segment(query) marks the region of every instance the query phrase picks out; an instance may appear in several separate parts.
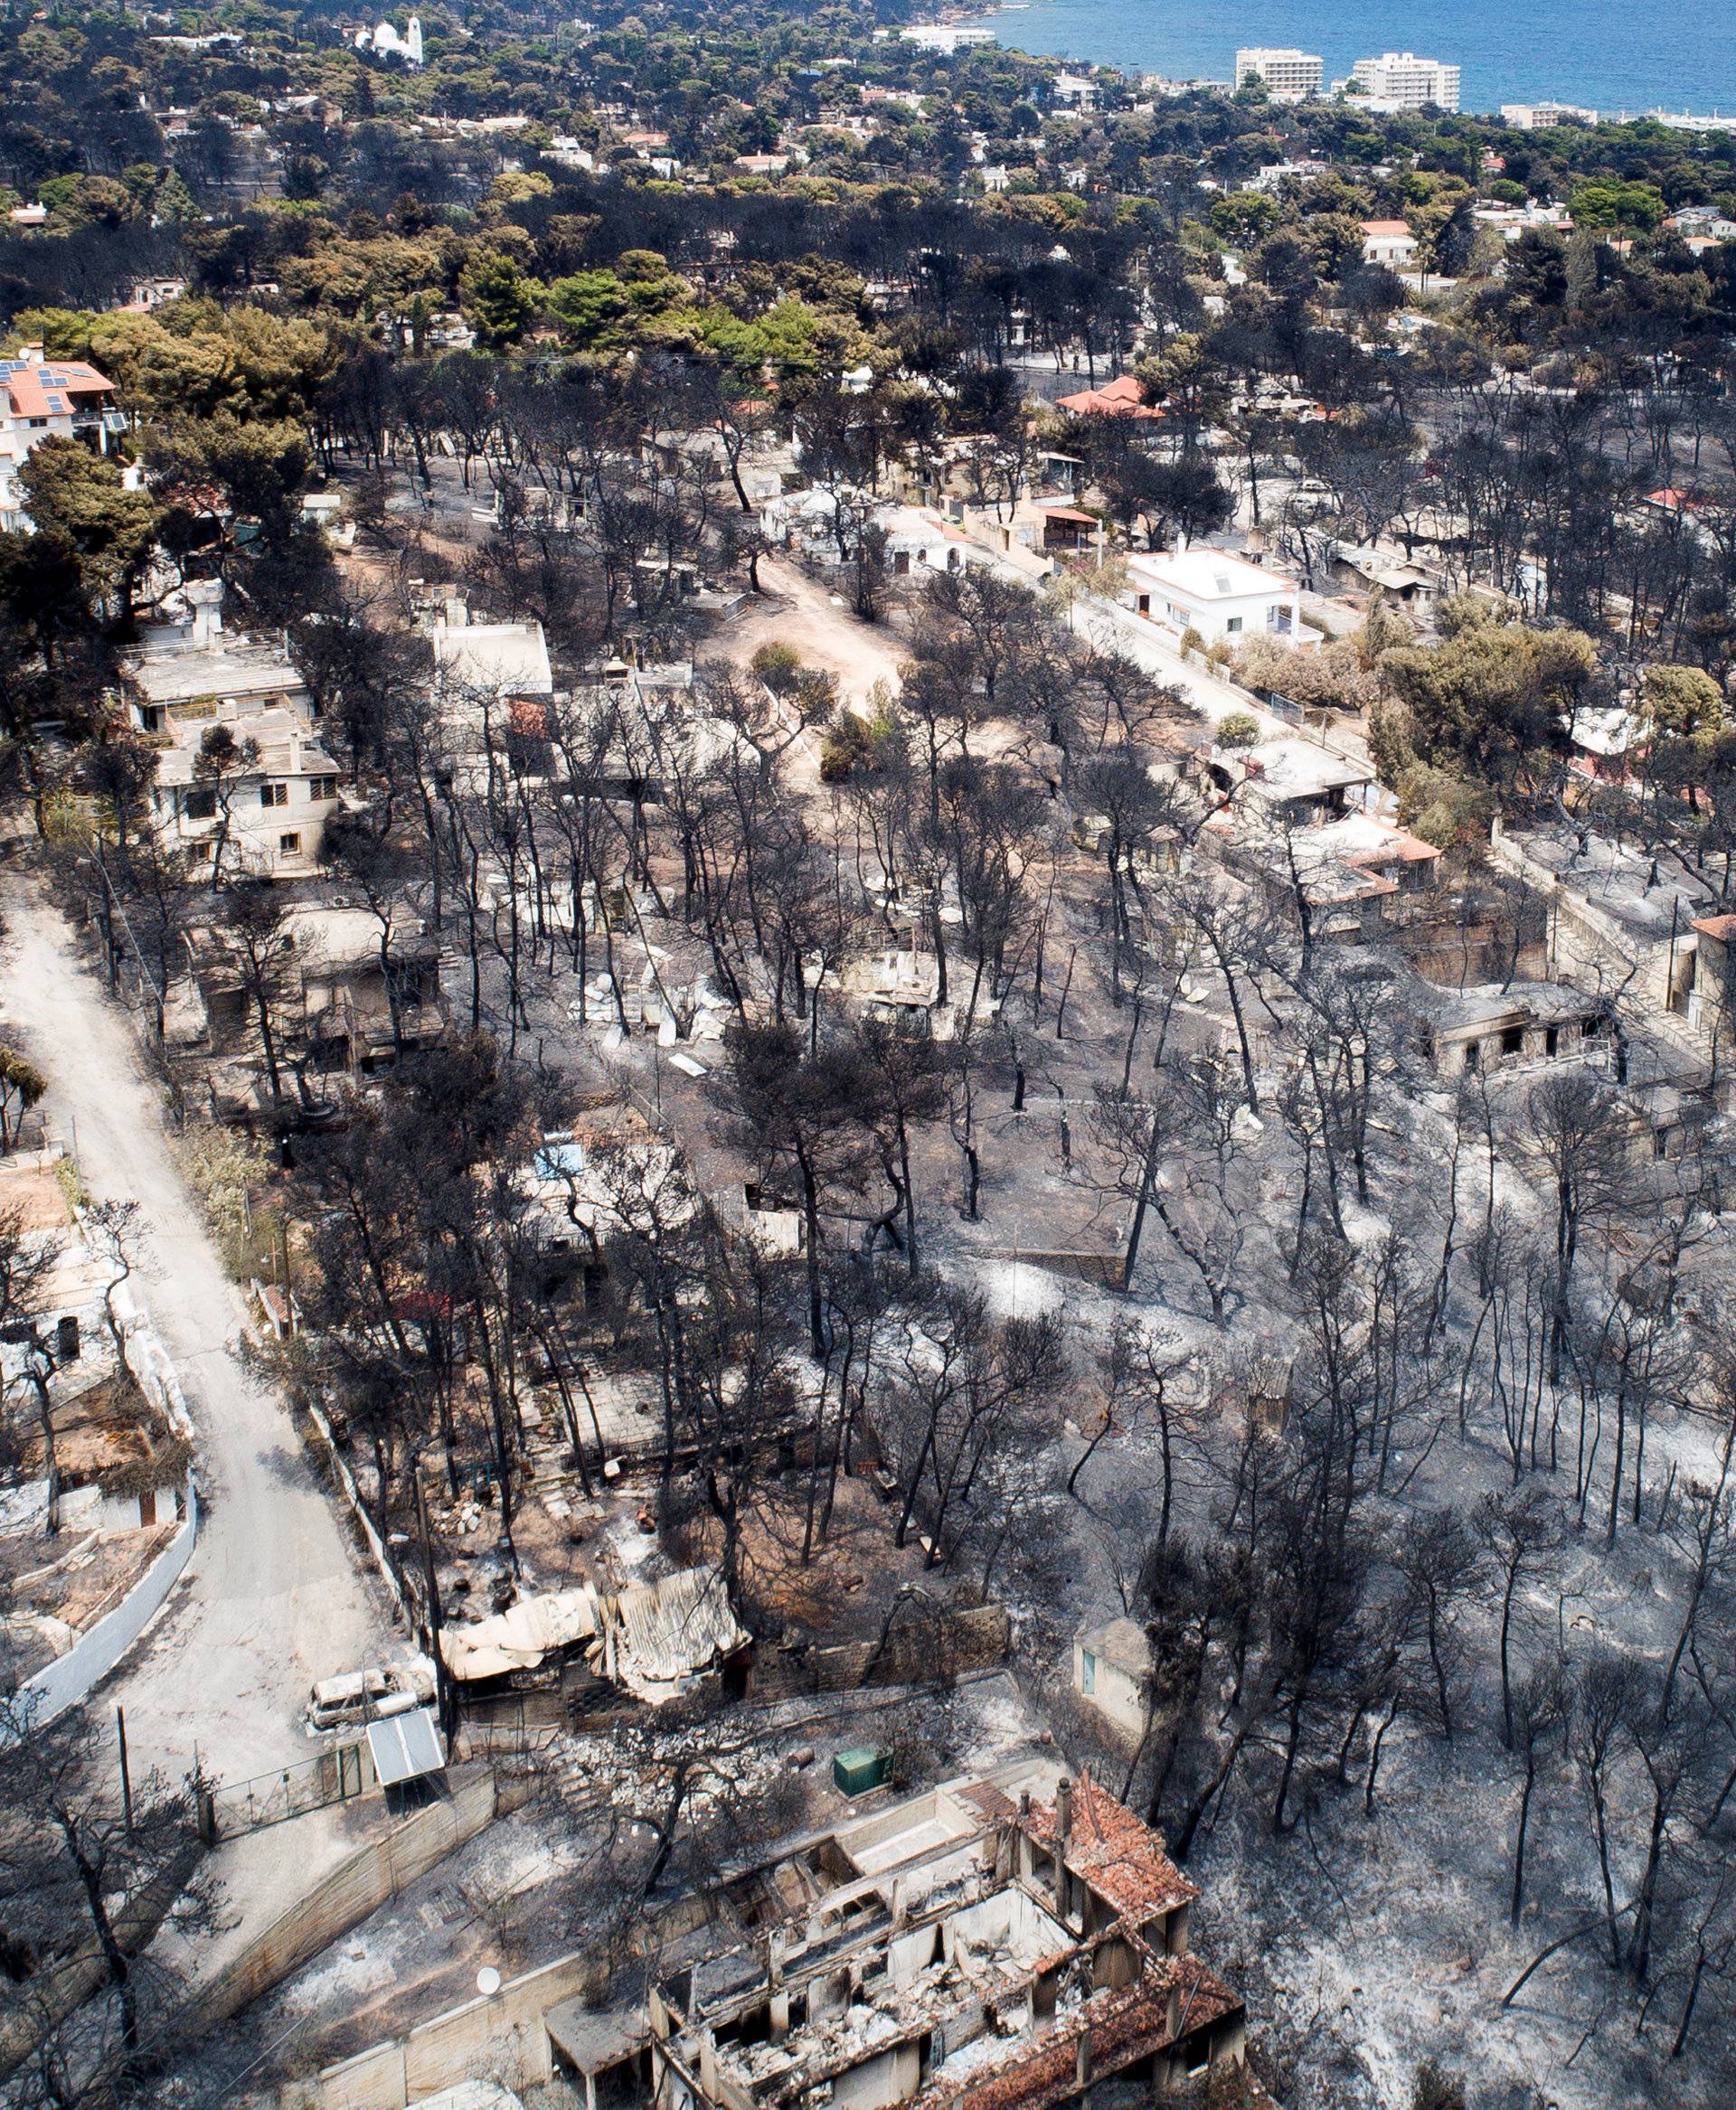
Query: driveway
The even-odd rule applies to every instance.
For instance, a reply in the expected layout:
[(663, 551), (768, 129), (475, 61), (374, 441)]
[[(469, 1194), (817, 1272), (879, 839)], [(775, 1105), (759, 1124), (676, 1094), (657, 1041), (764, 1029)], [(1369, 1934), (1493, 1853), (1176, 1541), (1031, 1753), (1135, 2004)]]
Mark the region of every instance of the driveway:
[(765, 592), (763, 598), (748, 597), (726, 639), (726, 656), (742, 665), (760, 645), (769, 643), (788, 644), (807, 664), (836, 675), (841, 697), (846, 703), (863, 704), (875, 682), (883, 682), (895, 693), (900, 686), (900, 664), (909, 656), (908, 640), (891, 624), (873, 625), (861, 621), (842, 599), (782, 557), (769, 554), (761, 556), (758, 569)]
[(0, 1012), (52, 1081), (43, 1111), (73, 1154), (94, 1199), (136, 1201), (133, 1283), (176, 1366), (201, 1435), (203, 1530), (191, 1566), (153, 1628), (104, 1691), (104, 1701), (124, 1705), (134, 1766), (182, 1772), (197, 1756), (208, 1772), (233, 1783), (311, 1755), (297, 1719), (312, 1681), (363, 1663), (384, 1638), (384, 1612), (357, 1568), (337, 1512), (311, 1471), (284, 1398), (248, 1369), (236, 1350), (245, 1314), (169, 1146), (159, 1086), (146, 1075), (129, 1026), (80, 961), (72, 930), (30, 876), (14, 870), (0, 876)]

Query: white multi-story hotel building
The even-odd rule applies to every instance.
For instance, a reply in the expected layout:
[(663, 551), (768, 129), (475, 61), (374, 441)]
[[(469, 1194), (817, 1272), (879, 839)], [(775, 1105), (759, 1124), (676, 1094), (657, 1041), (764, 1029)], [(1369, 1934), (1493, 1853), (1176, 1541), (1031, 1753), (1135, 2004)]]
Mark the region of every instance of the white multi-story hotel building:
[(1594, 108), (1555, 101), (1541, 101), (1530, 104), (1505, 104), (1500, 107), (1500, 115), (1504, 122), (1518, 129), (1528, 131), (1548, 129), (1563, 123), (1576, 123), (1592, 127), (1598, 123), (1599, 112)]
[(1255, 79), (1264, 82), (1271, 100), (1282, 102), (1299, 101), (1320, 94), (1324, 72), (1322, 57), (1292, 48), (1246, 48), (1237, 50), (1235, 61), (1235, 83), (1238, 89)]
[(1354, 66), (1351, 76), (1372, 100), (1410, 108), (1433, 104), (1444, 110), (1456, 110), (1459, 108), (1460, 68), (1406, 52), (1387, 52), (1378, 58), (1360, 58)]

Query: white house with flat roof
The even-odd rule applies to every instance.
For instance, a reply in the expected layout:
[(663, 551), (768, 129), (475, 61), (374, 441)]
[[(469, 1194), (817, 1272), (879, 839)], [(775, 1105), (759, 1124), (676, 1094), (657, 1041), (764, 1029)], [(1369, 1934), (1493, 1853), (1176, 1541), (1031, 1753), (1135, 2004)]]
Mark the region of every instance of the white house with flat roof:
[(1137, 613), (1180, 636), (1192, 629), (1208, 646), (1220, 641), (1233, 645), (1258, 633), (1295, 637), (1300, 631), (1299, 581), (1215, 550), (1198, 550), (1130, 557), (1126, 562), (1132, 604)]
[(901, 40), (939, 55), (950, 56), (964, 47), (991, 43), (996, 41), (994, 30), (979, 24), (938, 24), (904, 28), (898, 33)]
[(440, 685), (477, 696), (547, 698), (554, 692), (552, 667), (543, 628), (539, 621), (471, 623), (458, 602), (451, 602), (429, 632)]
[[(184, 725), (193, 723), (196, 736), (204, 722), (223, 716), (234, 721), (278, 707), (309, 725), (314, 718), (313, 695), (305, 680), (279, 644), (256, 644), (212, 631), (196, 645), (150, 645), (121, 667), (121, 684), (136, 728), (146, 733), (173, 735)], [(198, 610), (191, 635), (197, 635)]]
[(1596, 125), (1599, 120), (1598, 109), (1552, 100), (1532, 103), (1509, 103), (1501, 105), (1499, 114), (1504, 123), (1516, 129), (1529, 131), (1548, 129), (1564, 124)]

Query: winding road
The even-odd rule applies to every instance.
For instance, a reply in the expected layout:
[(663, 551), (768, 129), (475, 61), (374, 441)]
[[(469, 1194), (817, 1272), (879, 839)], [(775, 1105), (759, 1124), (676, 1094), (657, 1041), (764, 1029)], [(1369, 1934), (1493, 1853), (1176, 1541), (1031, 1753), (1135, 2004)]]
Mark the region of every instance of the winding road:
[(146, 1072), (128, 1023), (82, 963), (74, 932), (33, 876), (15, 867), (0, 874), (0, 1013), (52, 1082), (42, 1111), (74, 1154), (86, 1188), (96, 1200), (135, 1201), (133, 1285), (177, 1368), (201, 1437), (202, 1532), (189, 1570), (139, 1645), (110, 1681), (103, 1700), (124, 1705), (134, 1766), (180, 1774), (197, 1757), (209, 1774), (233, 1784), (310, 1756), (298, 1718), (312, 1681), (362, 1663), (384, 1636), (383, 1613), (356, 1565), (337, 1512), (309, 1467), (286, 1401), (236, 1352), (245, 1312), (171, 1150), (159, 1085)]

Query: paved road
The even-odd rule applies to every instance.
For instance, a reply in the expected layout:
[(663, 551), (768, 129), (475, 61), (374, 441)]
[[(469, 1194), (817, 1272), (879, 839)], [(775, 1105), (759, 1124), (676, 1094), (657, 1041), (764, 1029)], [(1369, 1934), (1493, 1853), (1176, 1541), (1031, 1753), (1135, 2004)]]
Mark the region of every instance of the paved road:
[[(1243, 691), (1222, 680), (1199, 661), (1184, 659), (1149, 619), (1102, 596), (1086, 593), (1075, 602), (1071, 620), (1073, 629), (1103, 647), (1118, 649), (1162, 682), (1178, 689), (1214, 729), (1228, 715), (1254, 714), (1272, 734), (1293, 735), (1297, 729), (1270, 712)], [(1359, 762), (1367, 760), (1365, 742), (1358, 732), (1345, 726), (1337, 728), (1329, 740), (1313, 733), (1303, 735), (1344, 758)], [(988, 560), (1004, 578), (1030, 586), (1031, 579), (1004, 557), (986, 551), (979, 557), (973, 549), (972, 562)]]
[(135, 1284), (176, 1365), (202, 1436), (203, 1531), (186, 1579), (105, 1696), (124, 1704), (135, 1761), (178, 1772), (198, 1753), (208, 1771), (235, 1782), (310, 1755), (297, 1718), (313, 1680), (354, 1665), (383, 1634), (383, 1618), (355, 1565), (335, 1509), (310, 1471), (283, 1398), (248, 1371), (234, 1351), (244, 1311), (175, 1161), (165, 1129), (160, 1088), (144, 1073), (129, 1026), (80, 962), (71, 930), (27, 875), (15, 871), (0, 875), (0, 1009), (52, 1080), (44, 1113), (75, 1151), (84, 1182), (96, 1199), (137, 1201)]

